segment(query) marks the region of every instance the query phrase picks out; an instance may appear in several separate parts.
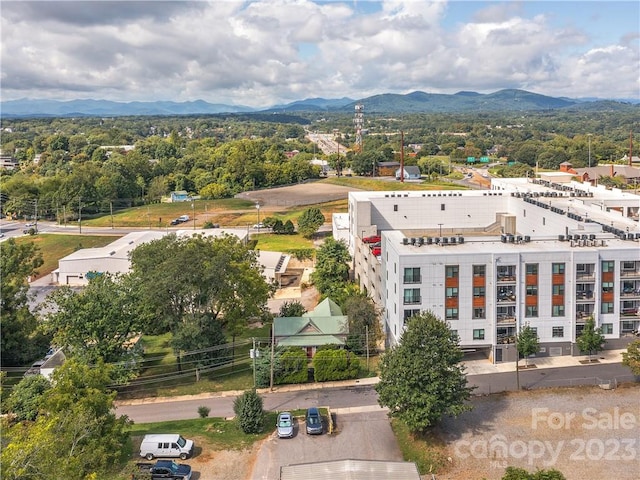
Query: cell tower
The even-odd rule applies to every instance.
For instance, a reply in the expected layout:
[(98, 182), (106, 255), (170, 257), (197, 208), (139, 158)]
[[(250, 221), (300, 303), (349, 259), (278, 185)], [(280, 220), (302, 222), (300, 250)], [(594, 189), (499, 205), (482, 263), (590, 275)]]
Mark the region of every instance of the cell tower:
[(364, 105), (359, 103), (355, 105), (355, 113), (353, 122), (355, 127), (356, 135), (355, 142), (355, 146), (354, 150), (358, 153), (361, 153), (363, 148), (362, 130), (364, 123), (363, 114), (364, 116)]

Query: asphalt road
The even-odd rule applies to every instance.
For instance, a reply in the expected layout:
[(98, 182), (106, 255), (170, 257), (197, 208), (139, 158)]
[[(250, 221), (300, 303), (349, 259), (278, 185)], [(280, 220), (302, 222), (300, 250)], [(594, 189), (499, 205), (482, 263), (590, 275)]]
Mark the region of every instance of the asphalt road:
[[(373, 386), (357, 386), (330, 388), (321, 388), (283, 392), (272, 392), (262, 394), (265, 409), (270, 411), (306, 409), (311, 406), (328, 406), (334, 409), (377, 406), (377, 394)], [(118, 405), (117, 410), (118, 415), (124, 414), (137, 423), (198, 418), (198, 406), (206, 406), (210, 408), (210, 415), (217, 417), (234, 417), (233, 406), (234, 396), (221, 396), (166, 401), (151, 399), (146, 403), (131, 405)], [(555, 368), (535, 369), (519, 372), (521, 388), (533, 389), (597, 383), (595, 377), (608, 381), (616, 377), (631, 379), (629, 370), (620, 363), (611, 363)], [(477, 387), (475, 394), (486, 394), (512, 390), (516, 390), (516, 372), (511, 372), (468, 376), (469, 384)]]

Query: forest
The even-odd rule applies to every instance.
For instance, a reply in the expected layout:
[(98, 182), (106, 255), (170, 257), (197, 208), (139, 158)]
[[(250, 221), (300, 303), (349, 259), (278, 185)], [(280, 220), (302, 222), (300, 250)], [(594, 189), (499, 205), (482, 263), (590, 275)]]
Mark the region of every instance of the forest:
[(403, 150), (406, 165), (418, 165), (424, 174), (434, 174), (433, 156), (447, 157), (453, 162), (465, 163), (468, 157), (490, 156), (523, 168), (503, 169), (504, 176), (520, 176), (533, 167), (556, 170), (563, 161), (578, 167), (618, 161), (631, 151), (631, 133), (638, 130), (640, 105), (618, 106), (614, 109), (602, 111), (574, 110), (462, 114), (399, 114), (395, 116), (364, 115), (362, 151), (347, 150), (343, 155), (324, 156), (305, 136), (307, 131), (334, 134), (341, 144), (349, 148), (354, 146), (356, 134), (352, 115), (323, 112), (288, 114), (227, 114), (200, 116), (94, 118), (94, 117), (1, 119), (1, 147), (3, 155), (16, 158), (20, 168), (1, 171), (0, 186), (3, 213), (19, 218), (39, 217), (61, 220), (62, 211), (70, 219), (157, 201), (172, 191), (183, 190), (206, 199), (230, 197), (242, 191), (299, 183), (320, 177), (321, 169), (309, 161), (315, 157), (326, 159), (335, 169), (351, 168), (355, 175), (370, 175), (378, 162), (397, 160)]

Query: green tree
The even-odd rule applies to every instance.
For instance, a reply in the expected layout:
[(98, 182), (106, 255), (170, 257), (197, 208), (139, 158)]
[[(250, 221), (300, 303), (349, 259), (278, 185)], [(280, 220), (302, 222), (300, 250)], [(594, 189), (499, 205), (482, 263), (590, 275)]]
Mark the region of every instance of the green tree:
[(253, 434), (262, 432), (264, 424), (264, 419), (263, 400), (255, 390), (250, 390), (245, 392), (234, 400), (234, 412), (236, 416), (238, 424), (242, 431), (247, 434)]
[(86, 287), (80, 291), (76, 291), (67, 286), (62, 287), (51, 294), (47, 300), (47, 311), (51, 311), (43, 325), (46, 331), (52, 334), (54, 344), (65, 349), (66, 355), (76, 356), (91, 365), (101, 359), (109, 364), (136, 358), (130, 341), (139, 333), (140, 323), (134, 307), (138, 300), (134, 289), (131, 289), (123, 277), (106, 274), (93, 276)]
[(347, 297), (344, 306), (344, 313), (347, 315), (349, 323), (349, 335), (347, 339), (347, 344), (350, 350), (358, 354), (366, 353), (367, 346), (370, 352), (375, 352), (379, 341), (381, 340), (383, 335), (380, 320), (380, 313), (371, 298), (361, 293)]
[(528, 323), (520, 331), (520, 332), (517, 336), (517, 346), (518, 354), (523, 356), (525, 360), (525, 365), (527, 365), (528, 359), (529, 356), (538, 352), (539, 348), (539, 343), (537, 333)]
[(597, 353), (602, 350), (606, 341), (601, 329), (595, 327), (595, 320), (591, 317), (587, 319), (587, 320), (581, 334), (577, 337), (576, 342), (582, 352), (588, 352), (590, 362), (591, 360), (592, 353)]
[(627, 345), (627, 351), (622, 353), (623, 359), (623, 365), (628, 366), (635, 375), (640, 375), (640, 340), (636, 340)]
[(127, 443), (129, 422), (125, 416), (117, 417), (113, 412), (115, 393), (107, 390), (107, 386), (112, 382), (110, 367), (101, 362), (91, 367), (71, 359), (54, 372), (52, 387), (46, 391), (41, 405), (43, 413), (33, 423), (15, 423), (3, 431), (5, 446), (2, 451), (1, 464), (3, 478), (13, 480), (25, 479), (48, 480), (54, 471), (56, 478), (74, 479), (81, 480), (100, 477), (124, 460), (122, 445)]
[(332, 291), (338, 290), (342, 288), (349, 277), (349, 263), (351, 259), (346, 244), (342, 241), (338, 241), (329, 236), (318, 250), (316, 256), (316, 267), (311, 277), (317, 289), (326, 297), (331, 297)]
[(44, 393), (51, 387), (49, 380), (41, 375), (28, 375), (21, 380), (12, 390), (7, 403), (8, 411), (12, 413), (17, 421), (34, 421), (40, 411)]
[(0, 335), (1, 361), (4, 366), (23, 365), (36, 358), (47, 350), (48, 338), (37, 331), (37, 320), (28, 308), (28, 277), (36, 274), (37, 270), (43, 263), (42, 255), (36, 245), (32, 242), (16, 243), (13, 238), (8, 238), (2, 245), (0, 249), (0, 270), (2, 278), (0, 285), (0, 317), (2, 321), (2, 335)]
[(447, 324), (430, 312), (423, 312), (410, 318), (406, 329), (399, 344), (387, 351), (382, 358), (380, 366), (380, 381), (376, 386), (380, 405), (388, 407), (390, 416), (401, 419), (412, 432), (422, 432), (435, 424), (445, 415), (456, 416), (472, 408), (467, 402), (473, 389), (468, 387), (464, 369), (459, 363), (464, 358), (458, 344), (458, 339), (453, 336)]
[(301, 317), (306, 311), (305, 307), (301, 302), (296, 300), (286, 301), (281, 305), (278, 316), (281, 317)]
[(144, 244), (135, 249), (131, 254), (132, 268), (131, 274), (134, 289), (140, 293), (139, 312), (143, 319), (143, 330), (148, 333), (177, 332), (190, 315), (207, 314), (207, 321), (220, 322), (234, 337), (240, 327), (251, 320), (269, 316), (265, 303), (274, 290), (274, 286), (267, 283), (262, 274), (262, 267), (258, 264), (255, 252), (247, 248), (237, 237), (229, 235), (217, 238), (197, 236), (179, 238), (174, 235), (167, 235), (161, 239)]
[(230, 354), (227, 348), (219, 348), (226, 343), (221, 323), (211, 319), (209, 314), (199, 313), (194, 314), (187, 314), (175, 333), (172, 338), (170, 343), (174, 350), (181, 353), (182, 358), (188, 361), (196, 368), (220, 365)]
[(311, 238), (325, 222), (325, 218), (319, 208), (313, 207), (304, 211), (298, 219), (298, 231), (306, 238)]

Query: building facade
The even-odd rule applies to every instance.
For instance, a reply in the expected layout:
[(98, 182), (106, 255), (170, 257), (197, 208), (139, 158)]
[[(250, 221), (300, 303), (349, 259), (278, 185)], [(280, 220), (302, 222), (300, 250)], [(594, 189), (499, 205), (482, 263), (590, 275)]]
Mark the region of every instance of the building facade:
[[(636, 221), (640, 198), (631, 194), (607, 191), (579, 183), (552, 184), (526, 178), (495, 181), (490, 191), (424, 192), (354, 192), (349, 195), (350, 231), (355, 278), (382, 309), (387, 345), (399, 343), (407, 318), (426, 309), (446, 320), (459, 337), (463, 350), (484, 352), (495, 362), (515, 360), (515, 333), (527, 323), (536, 330), (541, 344), (537, 356), (579, 354), (575, 341), (590, 316), (601, 327), (610, 347), (624, 346), (640, 329), (640, 230)], [(372, 235), (380, 235), (380, 245), (368, 242)]]

